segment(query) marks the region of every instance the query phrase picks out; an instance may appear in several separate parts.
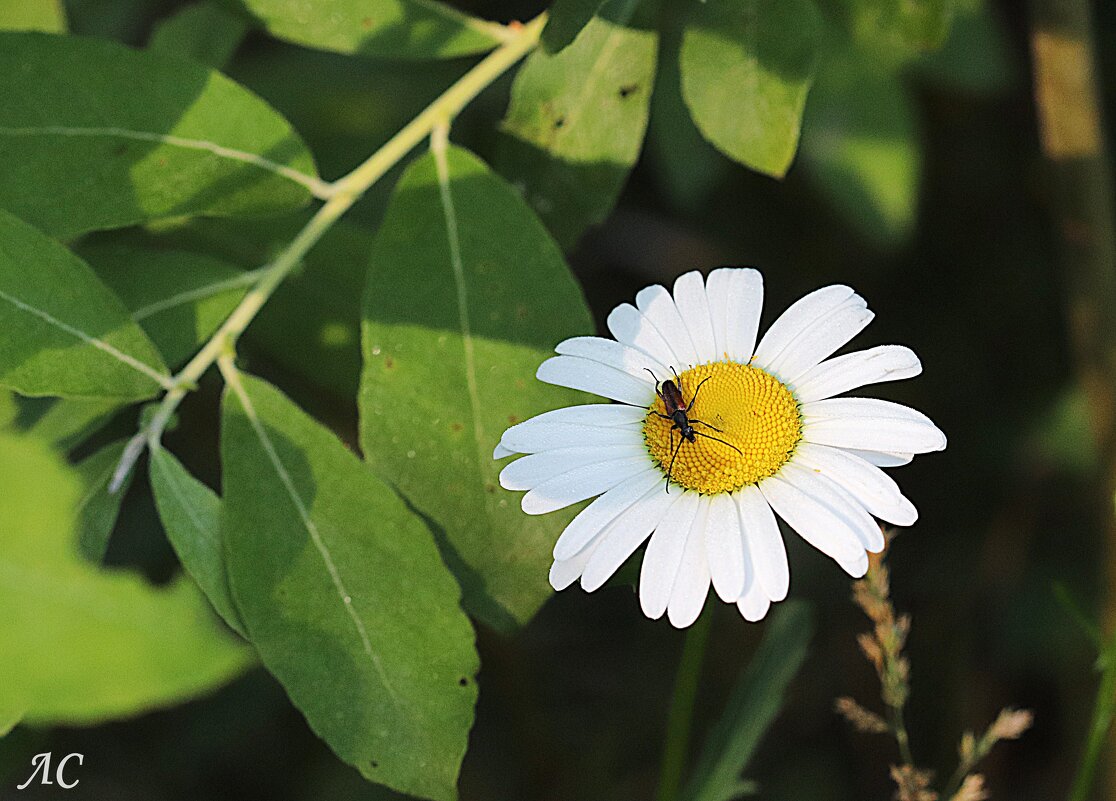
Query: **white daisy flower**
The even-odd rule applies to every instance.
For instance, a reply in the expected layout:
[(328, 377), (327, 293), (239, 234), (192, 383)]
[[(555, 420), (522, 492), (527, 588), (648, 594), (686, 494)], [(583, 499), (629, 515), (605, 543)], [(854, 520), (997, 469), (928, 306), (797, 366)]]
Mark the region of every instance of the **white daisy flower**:
[(581, 336), (561, 342), (536, 374), (542, 381), (593, 393), (617, 403), (581, 405), (549, 411), (506, 430), (493, 457), (528, 454), (504, 467), (499, 481), (508, 490), (526, 490), (521, 506), (527, 514), (543, 514), (598, 496), (570, 522), (555, 545), (549, 581), (560, 591), (579, 579), (585, 591), (595, 591), (648, 539), (638, 588), (642, 610), (653, 620), (665, 614), (676, 628), (696, 621), (711, 586), (723, 601), (736, 604), (746, 620), (758, 621), (789, 592), (789, 566), (776, 514), (809, 543), (835, 560), (852, 577), (862, 577), (868, 566), (867, 552), (882, 551), (885, 541), (874, 517), (902, 527), (914, 523), (918, 513), (882, 468), (907, 464), (915, 454), (945, 449), (946, 437), (925, 415), (908, 407), (880, 399), (834, 397), (868, 384), (914, 377), (922, 366), (911, 349), (889, 344), (828, 359), (875, 316), (851, 288), (835, 284), (810, 293), (787, 309), (756, 344), (763, 295), (762, 276), (754, 269), (721, 268), (704, 280), (698, 271), (679, 276), (672, 294), (659, 284), (639, 291), (635, 304), (615, 307), (606, 323), (615, 340)]

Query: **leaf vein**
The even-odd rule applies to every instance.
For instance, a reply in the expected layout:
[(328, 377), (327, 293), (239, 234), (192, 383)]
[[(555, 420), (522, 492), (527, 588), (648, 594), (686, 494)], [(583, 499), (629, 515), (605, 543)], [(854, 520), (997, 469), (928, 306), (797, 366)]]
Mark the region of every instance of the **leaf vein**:
[(331, 185), (327, 182), (285, 165), (273, 161), (257, 154), (223, 146), (213, 142), (145, 131), (138, 131), (116, 127), (78, 127), (47, 126), (14, 127), (0, 126), (0, 136), (54, 136), (123, 138), (139, 141), (154, 142), (187, 149), (204, 151), (220, 157), (241, 162), (276, 174), (301, 185), (310, 191), (316, 198), (325, 198), (331, 195)]
[(141, 361), (119, 350), (105, 341), (90, 335), (56, 318), (47, 312), (30, 305), (0, 289), (0, 299), (4, 300), (26, 313), (30, 314), (84, 342), (98, 349), (155, 381), (165, 389), (173, 389), (174, 383), (170, 376), (160, 373)]

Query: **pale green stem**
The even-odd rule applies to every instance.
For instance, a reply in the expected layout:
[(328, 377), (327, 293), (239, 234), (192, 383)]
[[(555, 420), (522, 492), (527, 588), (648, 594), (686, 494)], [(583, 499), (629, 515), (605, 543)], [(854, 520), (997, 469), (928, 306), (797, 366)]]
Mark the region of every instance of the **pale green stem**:
[(1097, 769), (1101, 762), (1101, 758), (1116, 711), (1116, 657), (1116, 641), (1108, 647), (1108, 653), (1103, 656), (1103, 669), (1084, 750), (1069, 796), (1069, 801), (1087, 801), (1094, 782)]
[(674, 685), (667, 725), (667, 731), (658, 789), (656, 796), (657, 801), (678, 801), (689, 750), (694, 708), (702, 664), (709, 635), (713, 614), (707, 609), (687, 632)]
[(109, 492), (116, 492), (147, 444), (156, 444), (181, 401), (222, 353), (233, 348), (237, 340), (281, 283), (337, 220), (378, 180), (397, 164), (439, 124), (447, 124), (482, 91), (537, 46), (546, 18), (545, 12), (524, 25), (501, 46), (476, 65), (357, 168), (331, 185), (329, 198), (288, 246), (274, 261), (262, 269), (259, 279), (217, 331), (174, 378), (173, 387), (167, 392), (147, 426), (132, 439), (113, 476)]

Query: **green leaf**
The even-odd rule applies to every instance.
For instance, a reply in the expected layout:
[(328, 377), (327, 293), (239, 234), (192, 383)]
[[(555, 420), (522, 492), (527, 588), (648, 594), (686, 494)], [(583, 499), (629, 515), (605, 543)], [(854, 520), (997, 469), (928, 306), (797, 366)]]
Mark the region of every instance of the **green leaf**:
[(125, 478), (125, 482), (116, 493), (108, 493), (108, 485), (127, 445), (127, 441), (120, 441), (104, 447), (78, 464), (75, 469), (83, 485), (83, 492), (77, 507), (79, 524), (78, 547), (82, 555), (91, 562), (98, 563), (103, 560), (120, 509), (121, 503), (131, 481), (131, 472)]
[(741, 781), (740, 774), (747, 766), (760, 740), (779, 712), (786, 689), (804, 661), (813, 630), (812, 614), (803, 602), (790, 601), (776, 608), (765, 625), (765, 634), (760, 646), (738, 680), (718, 722), (705, 742), (690, 780), (680, 797), (693, 801), (730, 801), (752, 790), (750, 783)]
[(152, 340), (168, 364), (179, 365), (188, 359), (218, 328), (244, 295), (255, 277), (222, 261), (195, 253), (139, 247), (125, 244), (102, 244), (79, 247), (78, 252), (87, 260), (107, 286), (116, 292), (131, 314)]
[(479, 666), (470, 623), (459, 607), (459, 589), (442, 562), (430, 532), (402, 501), (331, 434), (270, 385), (258, 379), (232, 377), (224, 399), (222, 433), (226, 557), (232, 592), (249, 636), (269, 670), (277, 677), (313, 728), (343, 760), (355, 766), (367, 778), (411, 795), (440, 800), (454, 798), (457, 773), (466, 748), (476, 695), (474, 675)]
[(215, 609), (230, 627), (246, 638), (245, 629), (231, 595), (225, 562), (224, 543), (220, 526), (221, 500), (215, 493), (191, 475), (172, 454), (161, 447), (153, 447), (150, 456), (150, 480), (158, 512), (169, 540), (187, 573), (195, 580)]
[(555, 53), (568, 46), (595, 15), (603, 4), (604, 0), (555, 0), (548, 12), (549, 17), (540, 40), (548, 52)]
[(202, 66), (105, 41), (29, 33), (0, 33), (0, 144), (7, 167), (0, 172), (0, 205), (53, 235), (65, 238), (91, 230), (121, 227), (155, 219), (196, 214), (228, 216), (274, 212), (306, 203), (310, 189), (320, 189), (311, 155), (287, 122), (264, 102), (216, 72)]
[(802, 148), (804, 173), (861, 235), (881, 248), (894, 248), (907, 240), (915, 229), (921, 175), (922, 154), (914, 105), (898, 74), (878, 69), (873, 62), (851, 51), (832, 53), (818, 78), (807, 106)]
[(175, 14), (159, 23), (154, 30), (149, 46), (150, 50), (164, 55), (185, 57), (215, 69), (222, 69), (229, 61), (249, 30), (249, 25), (242, 17), (231, 14), (214, 2), (197, 2), (179, 9)]
[(555, 55), (536, 49), (515, 78), (497, 160), (497, 169), (519, 188), (563, 247), (572, 247), (587, 227), (601, 222), (611, 210), (639, 154), (647, 124), (649, 103), (654, 81), (657, 36), (649, 31), (636, 30), (610, 18), (624, 19), (630, 2), (611, 2), (587, 24), (571, 45)]
[(55, 398), (46, 397), (28, 398), (16, 396), (18, 415), (15, 422), (20, 430), (44, 440), (60, 450), (68, 451), (109, 422), (115, 414), (127, 404), (118, 400)]
[(820, 19), (812, 0), (711, 0), (691, 4), (691, 13), (682, 41), (680, 59), (683, 96), (696, 124), (703, 135), (725, 155), (753, 169), (777, 177), (783, 177), (793, 160), (798, 144), (803, 108), (813, 75), (819, 41)]
[[(86, 264), (56, 242), (14, 217), (0, 210), (0, 332), (0, 384), (27, 395), (141, 399), (155, 395), (168, 372), (152, 343), (131, 319), (119, 299), (103, 285)], [(0, 183), (7, 173), (0, 170)]]
[(138, 575), (120, 570), (100, 570), (82, 559), (75, 546), (75, 512), (81, 496), (81, 481), (44, 442), (31, 437), (0, 434), (0, 551), (5, 555), (0, 564), (0, 642), (4, 642), (4, 659), (0, 661), (0, 709), (26, 709), (25, 720), (32, 724), (88, 724), (138, 713), (191, 698), (226, 683), (252, 663), (252, 651), (236, 644), (217, 624), (192, 582), (177, 581), (163, 588), (154, 588)]
[(437, 0), (317, 0), (312, 5), (298, 0), (239, 0), (240, 4), (260, 22), (267, 31), (275, 37), (301, 45), (346, 54), (383, 58), (418, 59), (445, 58), (479, 53), (492, 49), (511, 34), (504, 26), (475, 18)]
[(492, 451), (508, 425), (555, 407), (585, 402), (587, 395), (537, 382), (534, 371), (560, 340), (594, 330), (582, 296), (558, 249), (518, 194), (469, 152), (451, 147), (446, 155), (445, 182), (440, 186), (435, 155), (429, 153), (412, 164), (399, 182), (375, 244), (365, 300), (363, 334), (364, 370), (360, 395), (361, 447), (369, 464), (444, 532), (443, 549), (465, 591), (467, 609), (502, 630), (527, 621), (552, 592), (546, 579), (553, 543), (571, 515), (526, 516), (498, 487), (499, 464), (492, 459)]
[(19, 724), (23, 717), (23, 711), (18, 712), (11, 710), (0, 710), (0, 739), (8, 734)]
[(957, 0), (844, 0), (843, 10), (853, 40), (859, 49), (886, 59), (901, 61), (939, 48), (948, 36)]
[(0, 30), (25, 31), (38, 31), (52, 33), (62, 33), (66, 31), (66, 19), (62, 0), (8, 0), (0, 3)]

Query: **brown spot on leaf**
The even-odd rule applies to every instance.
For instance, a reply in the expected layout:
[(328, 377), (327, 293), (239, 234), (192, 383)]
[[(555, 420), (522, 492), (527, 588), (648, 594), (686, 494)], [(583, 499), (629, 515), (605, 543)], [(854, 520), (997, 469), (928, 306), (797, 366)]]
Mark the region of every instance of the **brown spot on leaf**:
[(367, 30), (372, 28), (374, 23), (371, 17), (364, 17), (361, 21), (361, 26)]
[(620, 87), (618, 92), (620, 99), (625, 99), (639, 89), (639, 84), (629, 84)]
[(394, 360), (389, 356), (385, 356), (384, 361), (384, 365), (385, 369), (392, 369), (394, 366)]
[(510, 424), (514, 424), (518, 422), (520, 418), (516, 415), (512, 414), (508, 415), (507, 419)]
[(451, 430), (455, 432), (459, 432), (463, 430), (464, 427), (462, 423), (458, 422), (451, 423)]

